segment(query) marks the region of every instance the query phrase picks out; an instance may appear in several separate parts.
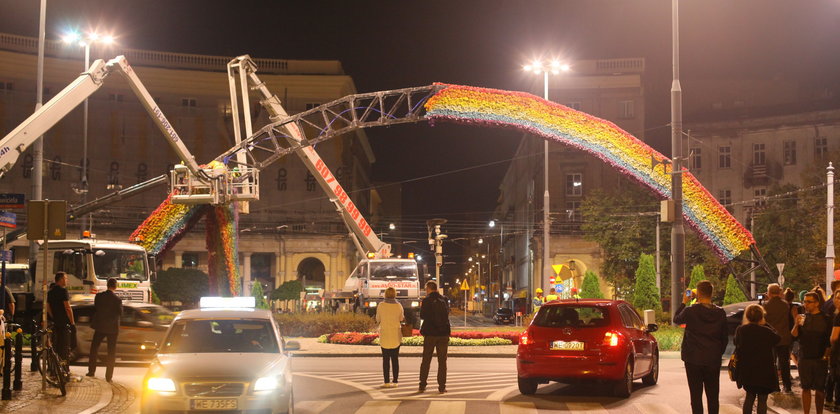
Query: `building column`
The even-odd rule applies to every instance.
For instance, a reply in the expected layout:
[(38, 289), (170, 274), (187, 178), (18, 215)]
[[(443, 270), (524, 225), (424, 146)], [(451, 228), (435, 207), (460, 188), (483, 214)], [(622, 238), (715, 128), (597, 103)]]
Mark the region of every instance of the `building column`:
[(252, 252), (243, 253), (244, 258), (243, 263), (242, 282), (243, 280), (242, 292), (242, 296), (250, 296), (251, 292), (250, 286), (251, 284), (251, 258)]
[(183, 251), (174, 251), (174, 267), (177, 268), (181, 268), (183, 267), (183, 263), (182, 258)]

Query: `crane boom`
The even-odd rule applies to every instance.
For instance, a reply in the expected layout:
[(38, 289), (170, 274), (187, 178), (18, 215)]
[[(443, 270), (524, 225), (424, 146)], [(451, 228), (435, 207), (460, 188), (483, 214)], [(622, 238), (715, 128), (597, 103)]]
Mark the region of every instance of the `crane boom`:
[(206, 179), (211, 178), (198, 165), (194, 158), (128, 63), (124, 56), (119, 56), (107, 62), (101, 59), (94, 61), (90, 67), (76, 79), (4, 137), (0, 142), (0, 177), (6, 174), (14, 165), (21, 154), (34, 142), (102, 86), (104, 80), (112, 71), (116, 70), (124, 75), (130, 86), (178, 156), (194, 175)]
[[(286, 137), (288, 143), (320, 185), (336, 208), (351, 233), (352, 239), (363, 256), (373, 253), (375, 258), (389, 257), (391, 246), (381, 241), (377, 236), (348, 194), (314, 148), (307, 143), (303, 135), (296, 124), (290, 123), (283, 126), (288, 133)], [(235, 102), (236, 97), (234, 84), (236, 80), (235, 71), (239, 70), (240, 89), (246, 104), (242, 105), (246, 122), (246, 134), (250, 137), (250, 109), (247, 103), (247, 89), (255, 89), (261, 98), (260, 103), (267, 110), (272, 121), (277, 121), (289, 117), (277, 96), (272, 94), (262, 81), (256, 76), (256, 66), (248, 55), (243, 55), (232, 60), (228, 65), (228, 71), (231, 88), (232, 108), (236, 111), (239, 105)], [(238, 114), (234, 112), (234, 117), (238, 120)], [(236, 127), (236, 135), (240, 133)], [(241, 140), (237, 135), (237, 143)], [(242, 157), (241, 151), (237, 156)]]

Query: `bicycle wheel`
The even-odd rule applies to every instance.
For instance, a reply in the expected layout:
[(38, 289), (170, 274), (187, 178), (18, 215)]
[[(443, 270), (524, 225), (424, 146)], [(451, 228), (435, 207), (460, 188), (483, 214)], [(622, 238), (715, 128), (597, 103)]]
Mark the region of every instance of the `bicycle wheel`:
[(52, 361), (57, 361), (54, 351), (50, 348), (43, 348), (40, 353), (38, 368), (40, 373), (51, 386), (58, 386), (58, 377), (54, 369), (55, 363)]
[(59, 389), (62, 396), (66, 396), (66, 386), (67, 378), (65, 374), (64, 370), (60, 363), (59, 359), (55, 352), (50, 352), (49, 357), (52, 375), (56, 381), (56, 385)]

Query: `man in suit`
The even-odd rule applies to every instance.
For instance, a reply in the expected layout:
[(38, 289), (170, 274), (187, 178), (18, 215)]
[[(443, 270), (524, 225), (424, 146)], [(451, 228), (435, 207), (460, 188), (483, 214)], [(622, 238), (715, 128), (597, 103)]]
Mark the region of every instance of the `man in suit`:
[(103, 292), (96, 294), (94, 304), (95, 311), (91, 325), (94, 330), (89, 357), (89, 364), (87, 376), (91, 377), (95, 376), (96, 366), (98, 359), (98, 350), (103, 339), (107, 338), (107, 352), (106, 372), (105, 377), (106, 381), (111, 382), (115, 364), (115, 357), (117, 338), (119, 331), (119, 325), (122, 312), (122, 300), (115, 293), (117, 285), (117, 281), (113, 278), (109, 278), (107, 282), (107, 290)]

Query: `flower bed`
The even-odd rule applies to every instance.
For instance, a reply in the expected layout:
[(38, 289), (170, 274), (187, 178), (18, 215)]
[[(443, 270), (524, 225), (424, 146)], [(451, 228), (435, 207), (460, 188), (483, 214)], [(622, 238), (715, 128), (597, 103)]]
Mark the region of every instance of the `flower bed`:
[[(452, 332), (450, 338), (449, 345), (454, 346), (477, 346), (500, 345), (509, 345), (518, 344), (519, 334), (514, 332), (486, 332), (463, 331), (459, 332)], [(345, 332), (341, 333), (326, 334), (319, 337), (318, 342), (323, 343), (354, 345), (379, 345), (379, 335), (375, 333)], [(402, 345), (411, 346), (423, 346), (423, 336), (420, 336), (418, 330), (414, 330), (413, 336), (402, 338)]]

